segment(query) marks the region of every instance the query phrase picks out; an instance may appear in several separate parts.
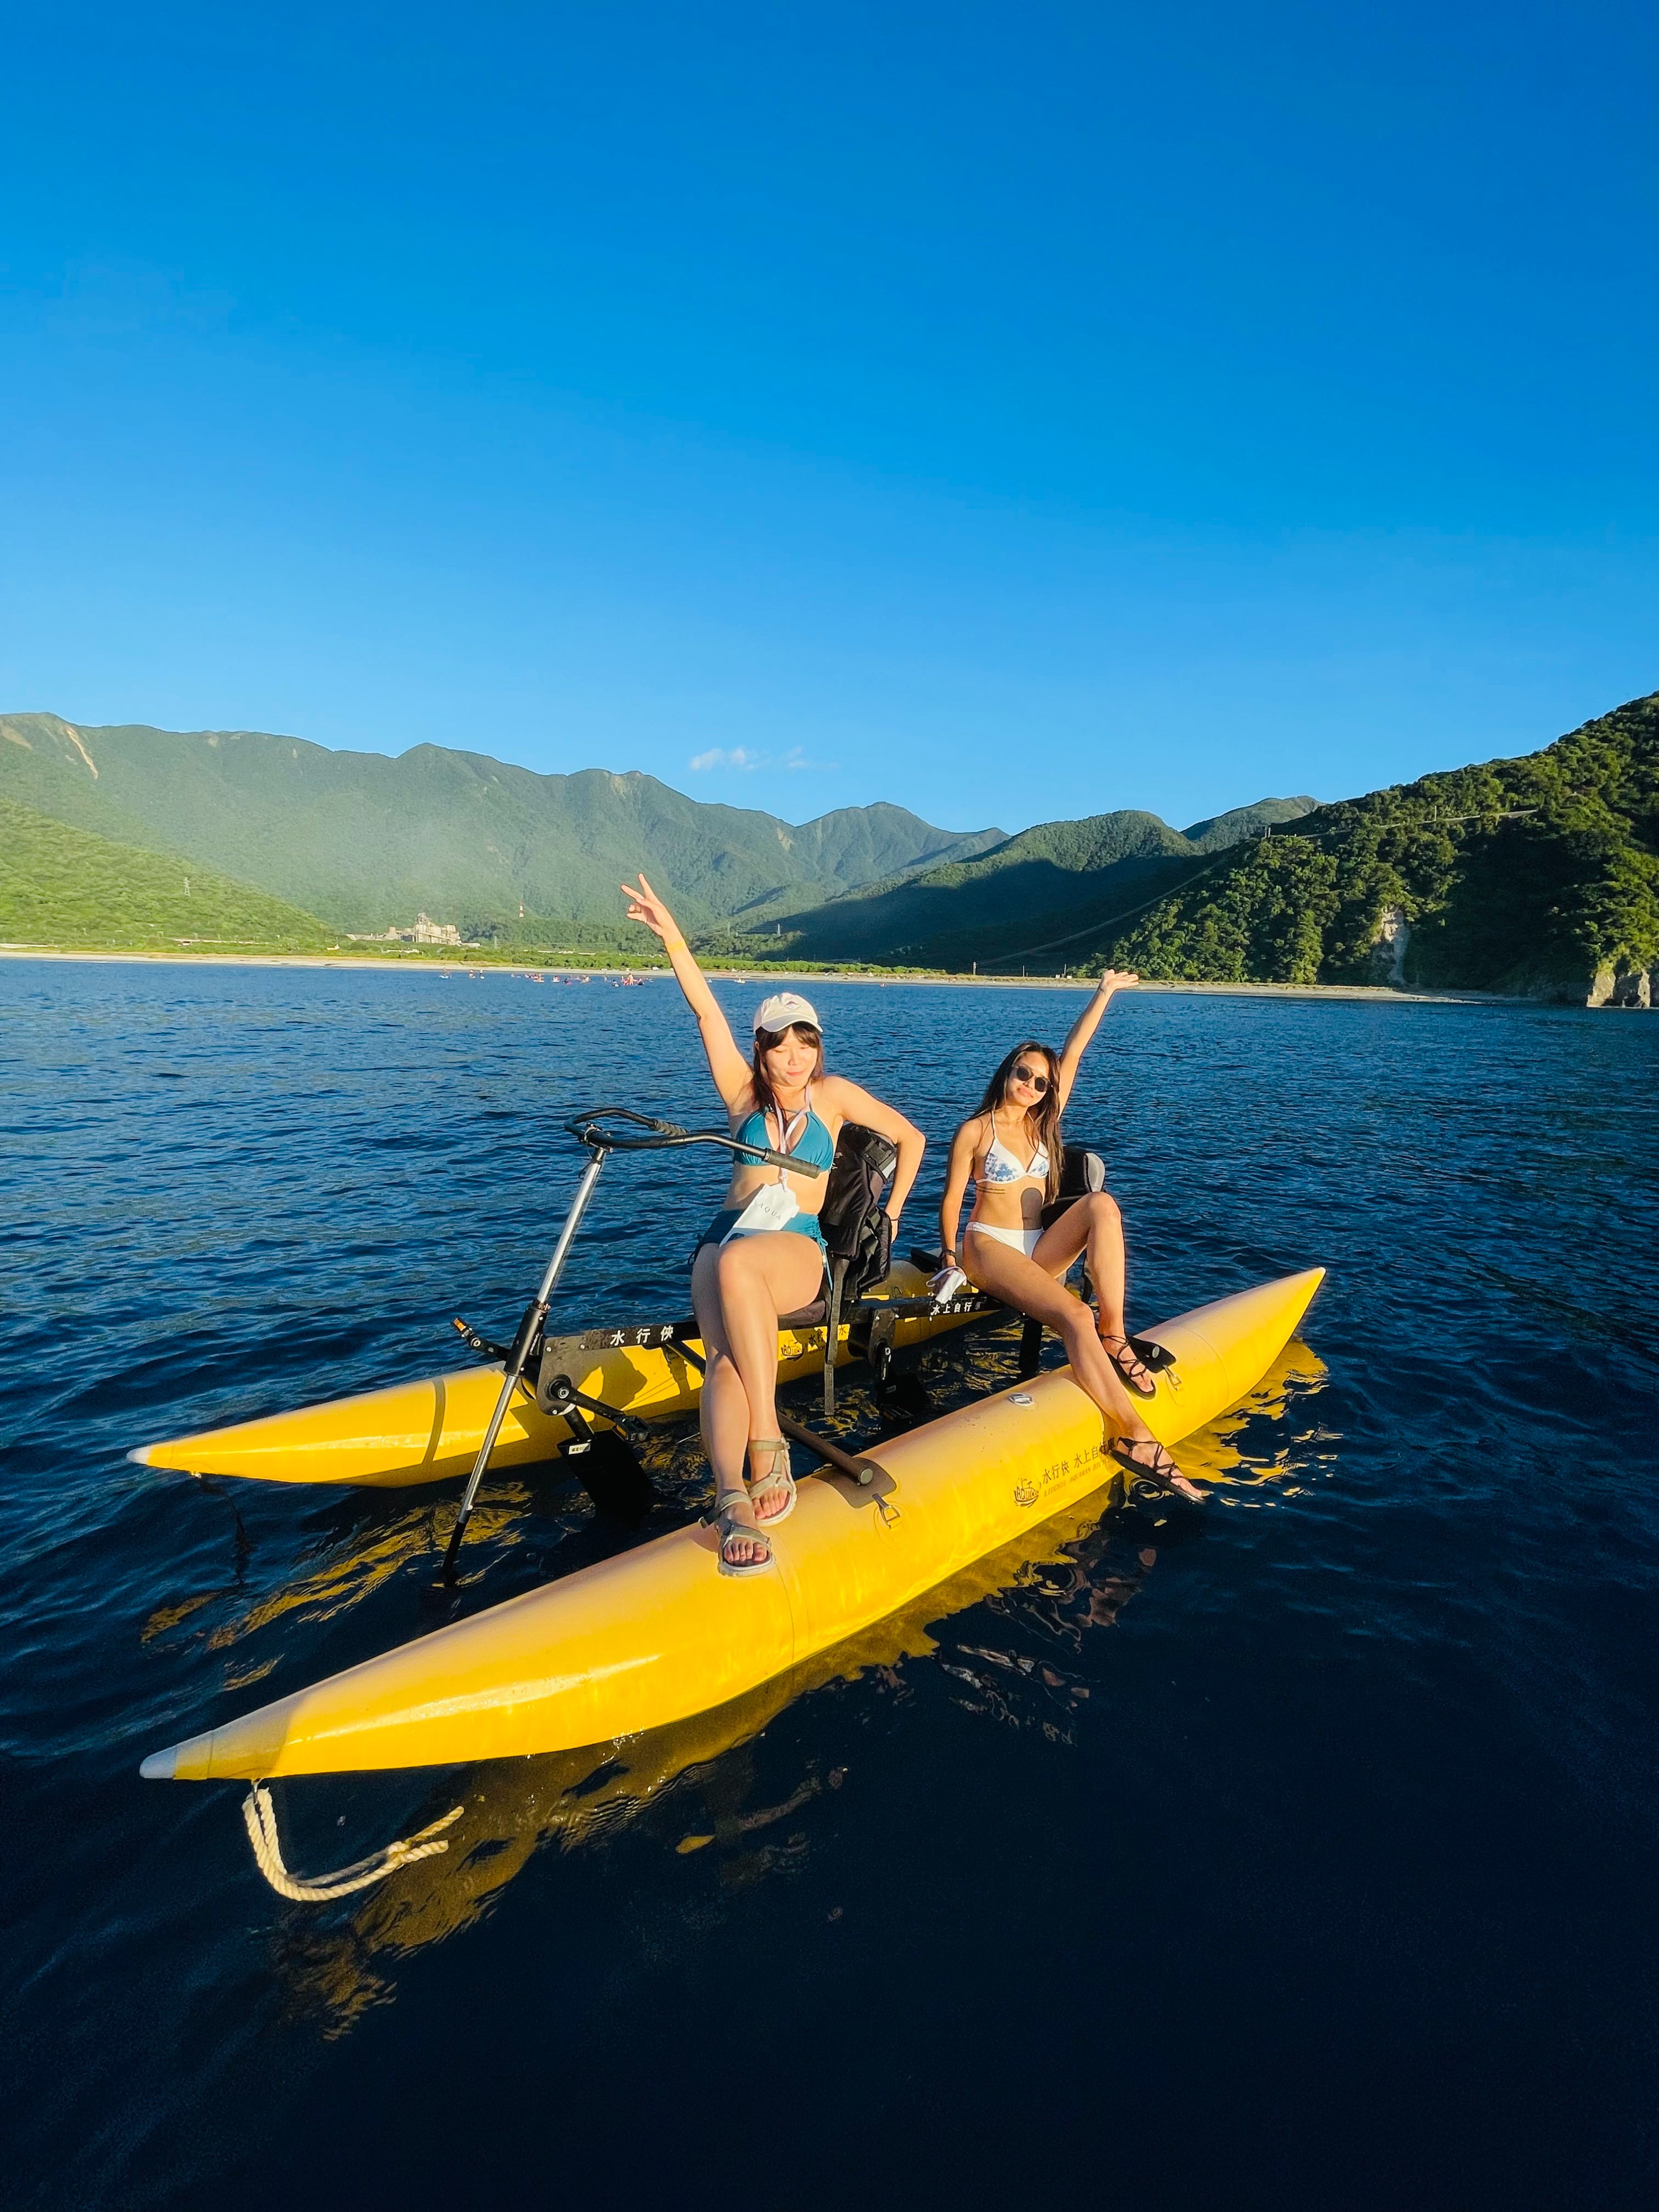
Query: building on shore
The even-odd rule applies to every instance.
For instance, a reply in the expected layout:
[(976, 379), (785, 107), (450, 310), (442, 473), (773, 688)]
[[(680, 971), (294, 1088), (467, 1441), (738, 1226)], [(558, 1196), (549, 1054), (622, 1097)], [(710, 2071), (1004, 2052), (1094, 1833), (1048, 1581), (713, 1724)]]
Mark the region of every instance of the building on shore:
[(457, 924), (434, 922), (422, 911), (418, 914), (412, 927), (400, 928), (394, 926), (381, 933), (349, 934), (349, 941), (356, 943), (383, 943), (398, 942), (457, 947), (471, 940), (462, 940)]

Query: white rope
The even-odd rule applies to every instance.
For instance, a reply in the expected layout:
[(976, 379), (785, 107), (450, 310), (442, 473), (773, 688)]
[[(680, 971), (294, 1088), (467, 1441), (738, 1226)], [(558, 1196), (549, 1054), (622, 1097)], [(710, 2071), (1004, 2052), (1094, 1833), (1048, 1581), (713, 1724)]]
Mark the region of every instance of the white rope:
[(429, 1840), (459, 1818), (465, 1808), (459, 1806), (410, 1838), (398, 1840), (365, 1858), (313, 1881), (291, 1876), (283, 1863), (275, 1811), (270, 1792), (263, 1784), (255, 1783), (243, 1803), (243, 1816), (258, 1866), (271, 1887), (283, 1896), (297, 1902), (325, 1902), (352, 1893), (388, 1876), (400, 1868), (448, 1850), (447, 1840)]

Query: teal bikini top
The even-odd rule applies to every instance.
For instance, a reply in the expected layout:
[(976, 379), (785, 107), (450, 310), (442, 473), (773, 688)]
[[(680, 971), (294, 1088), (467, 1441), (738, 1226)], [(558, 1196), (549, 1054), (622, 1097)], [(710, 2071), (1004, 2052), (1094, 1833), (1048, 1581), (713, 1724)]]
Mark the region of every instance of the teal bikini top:
[[(746, 1117), (735, 1133), (739, 1143), (765, 1146), (827, 1170), (833, 1164), (835, 1146), (826, 1125), (812, 1110), (809, 1089), (804, 1106), (785, 1124), (781, 1109), (775, 1116), (757, 1109)], [(764, 1164), (753, 1154), (738, 1154), (734, 1157), (737, 1164), (758, 1165)]]

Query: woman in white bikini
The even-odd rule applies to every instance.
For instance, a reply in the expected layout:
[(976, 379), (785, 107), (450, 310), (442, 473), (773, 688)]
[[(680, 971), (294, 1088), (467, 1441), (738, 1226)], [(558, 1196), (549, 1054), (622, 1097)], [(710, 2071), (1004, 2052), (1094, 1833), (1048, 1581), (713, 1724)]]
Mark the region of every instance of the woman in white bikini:
[[(945, 1267), (960, 1267), (984, 1292), (1051, 1327), (1065, 1341), (1074, 1378), (1106, 1414), (1115, 1432), (1107, 1450), (1130, 1474), (1198, 1502), (1202, 1497), (1148, 1429), (1134, 1402), (1154, 1395), (1154, 1379), (1127, 1338), (1124, 1314), (1126, 1263), (1121, 1211), (1103, 1191), (1078, 1199), (1045, 1231), (1042, 1210), (1058, 1195), (1063, 1158), (1060, 1124), (1080, 1061), (1115, 990), (1136, 984), (1136, 975), (1108, 971), (1058, 1054), (1030, 1040), (1009, 1053), (991, 1079), (977, 1114), (960, 1126), (953, 1141), (939, 1218)], [(1058, 1279), (1084, 1254), (1098, 1301), (1098, 1317)], [(969, 1177), (976, 1182), (975, 1203), (959, 1258), (957, 1242), (962, 1207)]]
[[(774, 1564), (770, 1531), (793, 1511), (796, 1494), (787, 1441), (778, 1435), (775, 1401), (778, 1316), (811, 1304), (823, 1280), (824, 1243), (817, 1217), (826, 1191), (826, 1176), (797, 1176), (736, 1153), (726, 1202), (703, 1234), (692, 1267), (692, 1295), (708, 1364), (701, 1398), (702, 1432), (715, 1480), (720, 1571), (739, 1577), (761, 1573)], [(895, 1143), (898, 1157), (884, 1211), (895, 1226), (921, 1164), (926, 1139), (907, 1119), (850, 1080), (824, 1074), (821, 1024), (808, 1000), (787, 990), (764, 1000), (754, 1016), (752, 1056), (746, 1060), (671, 912), (641, 875), (636, 886), (624, 884), (629, 915), (659, 937), (698, 1025), (710, 1070), (734, 1139), (792, 1156), (827, 1172), (845, 1121), (874, 1129)]]

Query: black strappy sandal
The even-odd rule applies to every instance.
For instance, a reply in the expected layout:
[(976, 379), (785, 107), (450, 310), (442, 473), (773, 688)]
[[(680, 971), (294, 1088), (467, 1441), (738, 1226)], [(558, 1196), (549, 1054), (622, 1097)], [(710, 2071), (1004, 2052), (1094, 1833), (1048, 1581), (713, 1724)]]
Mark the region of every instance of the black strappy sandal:
[[(1133, 1339), (1125, 1335), (1108, 1335), (1101, 1333), (1099, 1340), (1109, 1360), (1127, 1389), (1141, 1400), (1150, 1400), (1156, 1395), (1155, 1368), (1141, 1354)], [(1146, 1386), (1137, 1382), (1130, 1370), (1130, 1364), (1139, 1368), (1151, 1377)], [(1121, 1352), (1112, 1350), (1114, 1346), (1122, 1347)]]
[[(1179, 1498), (1185, 1503), (1200, 1504), (1206, 1502), (1203, 1494), (1186, 1479), (1165, 1447), (1153, 1439), (1114, 1439), (1108, 1447), (1109, 1455), (1136, 1481), (1146, 1483), (1159, 1493)], [(1146, 1452), (1150, 1445), (1151, 1459), (1137, 1459), (1133, 1455), (1137, 1450)]]

